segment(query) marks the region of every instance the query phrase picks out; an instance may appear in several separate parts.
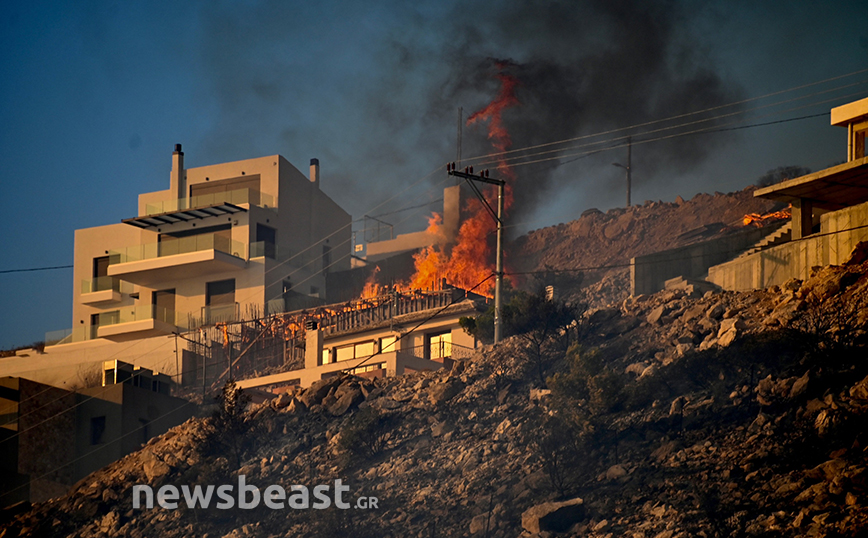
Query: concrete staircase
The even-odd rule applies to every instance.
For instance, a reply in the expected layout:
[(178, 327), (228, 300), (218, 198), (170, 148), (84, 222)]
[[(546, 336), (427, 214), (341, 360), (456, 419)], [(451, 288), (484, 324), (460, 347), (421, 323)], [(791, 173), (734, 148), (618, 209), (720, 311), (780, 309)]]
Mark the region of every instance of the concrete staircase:
[(792, 237), (792, 221), (786, 221), (778, 230), (768, 235), (734, 259), (742, 259), (761, 251), (790, 241)]
[(686, 278), (682, 276), (676, 277), (665, 281), (664, 285), (664, 289), (671, 290), (685, 290), (691, 296), (701, 296), (706, 292), (712, 290), (720, 290), (718, 286), (703, 279), (707, 277), (707, 274), (699, 278)]

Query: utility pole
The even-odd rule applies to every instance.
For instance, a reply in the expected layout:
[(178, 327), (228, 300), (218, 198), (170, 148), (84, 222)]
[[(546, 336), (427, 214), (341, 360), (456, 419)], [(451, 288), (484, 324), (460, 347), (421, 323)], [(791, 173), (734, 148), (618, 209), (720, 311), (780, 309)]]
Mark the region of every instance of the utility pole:
[(627, 166), (622, 165), (618, 163), (611, 163), (615, 166), (626, 169), (626, 180), (627, 184), (626, 193), (626, 206), (629, 207), (631, 206), (631, 175), (632, 167), (631, 163), (632, 143), (631, 137), (627, 137), (628, 147), (628, 157)]
[[(461, 166), (462, 154), (462, 147), (463, 125), (463, 107), (458, 107), (457, 130), (457, 163), (459, 168)], [(459, 182), (457, 180), (456, 184)]]
[[(480, 171), (478, 175), (473, 175), (473, 167), (465, 167), (464, 172), (456, 171), (455, 163), (447, 164), (447, 173), (452, 176), (464, 178), (472, 189), (481, 200), (497, 224), (496, 255), (495, 305), (494, 328), (494, 343), (498, 344), (502, 337), (502, 291), (503, 267), (503, 217), (505, 181), (489, 177), (488, 169)], [(473, 181), (477, 181), (498, 186), (498, 205), (496, 214)]]

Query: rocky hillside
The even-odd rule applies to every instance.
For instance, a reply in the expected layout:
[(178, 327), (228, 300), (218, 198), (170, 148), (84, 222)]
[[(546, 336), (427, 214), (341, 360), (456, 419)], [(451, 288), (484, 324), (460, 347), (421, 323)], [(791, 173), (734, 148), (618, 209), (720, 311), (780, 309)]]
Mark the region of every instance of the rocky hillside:
[(574, 221), (529, 232), (512, 243), (510, 261), (518, 271), (553, 269), (571, 269), (622, 264), (631, 258), (685, 245), (725, 227), (741, 227), (744, 215), (750, 213), (763, 214), (780, 209), (780, 205), (772, 201), (753, 197), (754, 187), (732, 193), (698, 194), (688, 201), (679, 196), (674, 202), (649, 201), (642, 205), (614, 208), (604, 213), (593, 209), (584, 212), (582, 217)]
[[(633, 298), (613, 308), (594, 311), (565, 333), (578, 343), (565, 352), (564, 333), (543, 341), (542, 354), (536, 354), (534, 334), (513, 336), (496, 348), (488, 347), (447, 371), (425, 372), (394, 379), (332, 378), (294, 396), (286, 395), (240, 414), (230, 404), (217, 421), (196, 418), (149, 442), (143, 449), (88, 477), (63, 498), (7, 512), (0, 536), (212, 536), (383, 536), (594, 537), (865, 536), (868, 531), (868, 368), (865, 357), (868, 316), (868, 264), (826, 268), (804, 282), (792, 281), (780, 288), (746, 293), (722, 292), (693, 297), (674, 291)], [(255, 509), (180, 508), (133, 509), (133, 484), (153, 486), (238, 485), (239, 475), (258, 487), (344, 483), (350, 488), (343, 500), (377, 496), (377, 508), (271, 509), (261, 504)], [(540, 368), (551, 392), (541, 389)]]
[(743, 216), (750, 213), (764, 214), (781, 209), (781, 204), (753, 197), (755, 186), (733, 193), (698, 194), (688, 201), (678, 196), (674, 202), (648, 201), (643, 205), (611, 209), (605, 213), (593, 209), (585, 211), (580, 219), (533, 231), (512, 241), (507, 250), (508, 272), (545, 272), (528, 278), (521, 275), (514, 281), (518, 286), (532, 288), (540, 284), (554, 285), (560, 289), (563, 297), (575, 301), (581, 301), (597, 307), (621, 301), (629, 295), (629, 259), (716, 237), (743, 228)]

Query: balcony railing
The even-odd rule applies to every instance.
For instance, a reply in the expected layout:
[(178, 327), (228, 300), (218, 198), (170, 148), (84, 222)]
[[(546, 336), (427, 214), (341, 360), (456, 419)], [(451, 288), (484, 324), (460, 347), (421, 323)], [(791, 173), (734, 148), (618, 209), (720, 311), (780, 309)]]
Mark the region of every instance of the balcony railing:
[(179, 314), (173, 310), (168, 309), (154, 305), (138, 305), (136, 306), (124, 307), (114, 311), (99, 313), (99, 327), (133, 322), (137, 321), (154, 320), (166, 323), (186, 329), (187, 322), (186, 317)]
[(234, 321), (240, 319), (239, 312), (239, 303), (232, 303), (230, 304), (204, 306), (201, 310), (201, 325), (208, 325), (220, 322), (225, 322)]
[(83, 326), (75, 327), (70, 329), (58, 330), (46, 332), (44, 341), (47, 346), (80, 342), (95, 339), (96, 335), (97, 326)]
[(475, 349), (450, 342), (438, 342), (424, 346), (419, 346), (398, 350), (398, 353), (431, 360), (441, 360), (445, 358), (458, 359), (464, 359), (469, 358), (475, 353)]
[(116, 250), (110, 251), (110, 265), (130, 262), (208, 250), (217, 250), (242, 259), (245, 259), (245, 247), (244, 243), (232, 240), (224, 236), (213, 234), (200, 235), (176, 239), (165, 239), (158, 243), (153, 243), (132, 246)]
[(107, 276), (103, 276), (90, 279), (81, 280), (81, 294), (85, 294), (109, 290), (127, 294), (132, 292), (133, 288), (132, 284), (123, 281), (115, 277)]
[(258, 242), (250, 243), (249, 250), (250, 251), (249, 258), (255, 258), (264, 256), (264, 257), (272, 259), (277, 259), (278, 252), (277, 245), (271, 242), (260, 241)]
[(53, 345), (66, 344), (93, 340), (98, 338), (98, 331), (100, 327), (108, 326), (138, 321), (153, 320), (164, 322), (184, 330), (188, 330), (189, 321), (188, 316), (182, 315), (177, 312), (153, 305), (141, 305), (121, 308), (117, 310), (100, 313), (98, 317), (98, 325), (83, 325), (69, 329), (45, 332), (45, 344), (49, 346)]
[(191, 197), (160, 202), (146, 205), (144, 216), (160, 214), (176, 211), (218, 205), (223, 203), (240, 204), (248, 204), (268, 208), (274, 208), (274, 198), (266, 193), (250, 189), (239, 189), (231, 191), (200, 195)]

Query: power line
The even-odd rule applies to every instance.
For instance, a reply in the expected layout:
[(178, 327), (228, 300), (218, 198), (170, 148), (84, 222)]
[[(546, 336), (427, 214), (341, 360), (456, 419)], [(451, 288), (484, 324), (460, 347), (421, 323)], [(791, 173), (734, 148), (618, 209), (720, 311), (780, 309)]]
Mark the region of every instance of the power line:
[[(754, 101), (817, 85), (868, 72), (868, 68), (814, 82), (773, 92), (759, 96), (712, 107), (697, 111), (677, 115), (609, 130), (567, 139), (499, 152), (465, 158), (466, 161), (471, 161), (529, 150), (610, 134), (673, 120), (683, 118)], [(842, 87), (848, 87), (854, 84), (850, 84)]]
[(14, 273), (25, 272), (42, 271), (49, 270), (64, 269), (73, 268), (73, 265), (63, 265), (61, 266), (53, 266), (32, 268), (20, 269), (0, 270), (0, 274)]

